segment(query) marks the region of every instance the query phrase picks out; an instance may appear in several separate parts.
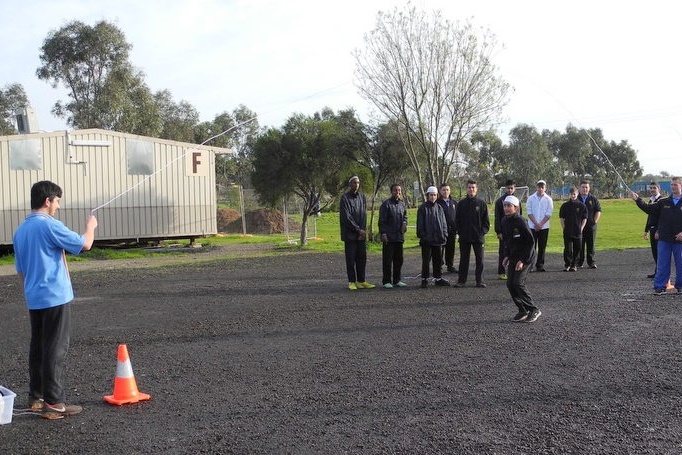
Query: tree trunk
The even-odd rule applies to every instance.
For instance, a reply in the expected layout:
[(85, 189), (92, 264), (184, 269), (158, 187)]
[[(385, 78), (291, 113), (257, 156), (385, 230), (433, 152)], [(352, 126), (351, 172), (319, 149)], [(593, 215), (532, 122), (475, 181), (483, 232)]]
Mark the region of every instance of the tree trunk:
[(302, 219), (300, 234), (300, 245), (302, 246), (307, 245), (308, 231), (308, 214), (304, 212)]

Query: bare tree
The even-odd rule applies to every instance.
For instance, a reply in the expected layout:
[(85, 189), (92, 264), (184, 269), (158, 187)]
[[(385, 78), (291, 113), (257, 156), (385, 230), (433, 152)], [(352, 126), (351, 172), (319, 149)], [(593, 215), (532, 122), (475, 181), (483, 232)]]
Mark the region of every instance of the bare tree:
[(497, 75), (497, 69), (491, 60), (498, 48), (496, 38), (489, 31), (475, 29), (471, 23), (452, 23), (443, 19), (439, 10), (428, 13), (420, 11), (408, 4), (405, 11), (394, 9), (392, 13), (380, 12), (377, 17), (376, 29), (365, 35), (365, 48), (353, 51), (356, 62), (355, 73), (360, 94), (374, 105), (387, 118), (396, 122), (407, 154), (423, 188), (425, 179), (427, 184), (438, 184), (447, 180), (456, 163), (459, 146), (473, 131), (489, 129), (499, 123), (502, 109), (508, 102), (507, 96), (510, 86)]

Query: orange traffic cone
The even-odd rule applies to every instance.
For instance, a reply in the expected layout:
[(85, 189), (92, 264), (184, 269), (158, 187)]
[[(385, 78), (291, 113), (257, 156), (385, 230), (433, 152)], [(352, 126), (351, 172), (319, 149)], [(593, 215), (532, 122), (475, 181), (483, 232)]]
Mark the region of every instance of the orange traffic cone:
[(116, 376), (114, 382), (113, 395), (104, 396), (104, 400), (110, 404), (119, 405), (134, 403), (151, 399), (150, 395), (139, 392), (137, 386), (128, 354), (127, 347), (125, 344), (121, 344), (118, 348)]

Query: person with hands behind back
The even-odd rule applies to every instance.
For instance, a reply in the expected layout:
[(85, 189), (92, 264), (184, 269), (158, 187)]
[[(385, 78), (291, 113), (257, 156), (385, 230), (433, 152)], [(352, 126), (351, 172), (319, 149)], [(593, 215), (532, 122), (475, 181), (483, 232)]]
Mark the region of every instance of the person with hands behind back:
[(391, 197), (385, 200), (381, 205), (379, 211), (379, 218), (378, 225), (381, 236), (382, 248), (382, 263), (383, 275), (382, 282), (384, 288), (389, 289), (396, 287), (403, 287), (407, 286), (401, 279), (401, 271), (403, 263), (403, 253), (404, 235), (407, 229), (407, 212), (406, 207), (402, 199), (402, 191), (401, 186), (394, 183), (391, 187)]
[(344, 249), (349, 287), (350, 290), (365, 289), (373, 289), (375, 285), (368, 283), (365, 277), (367, 256), (366, 233), (366, 196), (360, 192), (360, 180), (358, 176), (353, 176), (348, 180), (349, 190), (341, 198), (339, 215), (341, 239), (344, 243)]

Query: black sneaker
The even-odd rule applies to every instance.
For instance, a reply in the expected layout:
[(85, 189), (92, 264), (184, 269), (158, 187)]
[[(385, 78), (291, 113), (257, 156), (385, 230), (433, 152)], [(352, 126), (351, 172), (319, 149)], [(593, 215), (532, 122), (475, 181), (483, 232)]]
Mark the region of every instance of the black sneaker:
[(44, 402), (42, 410), (41, 417), (48, 419), (60, 419), (69, 416), (76, 415), (82, 411), (82, 407), (77, 405), (67, 405), (63, 403), (53, 404), (49, 404), (46, 402)]
[(568, 266), (563, 269), (564, 272), (569, 272), (570, 270), (570, 266), (569, 268)]
[(435, 285), (438, 286), (450, 286), (450, 282), (442, 278), (440, 278), (435, 281)]
[(453, 285), (453, 287), (462, 288), (466, 287), (465, 286), (465, 283), (461, 282), (457, 282), (457, 283)]
[(519, 311), (512, 319), (513, 322), (522, 322), (528, 318), (529, 313), (525, 311)]
[(654, 289), (654, 295), (664, 295), (666, 293), (666, 289), (662, 288), (658, 288), (660, 289)]
[(646, 275), (648, 276), (646, 277), (651, 279), (655, 277), (655, 273), (653, 273), (648, 275)]
[(597, 269), (597, 265), (593, 263), (589, 265), (589, 268), (592, 269)]
[(424, 279), (421, 282), (421, 288), (427, 288), (428, 284), (428, 280)]
[(448, 272), (453, 273), (458, 273), (458, 269), (453, 266), (448, 266), (447, 269)]
[(485, 288), (487, 287), (485, 283), (481, 282), (477, 282), (476, 285), (477, 288)]
[(525, 320), (525, 322), (532, 323), (536, 321), (542, 313), (539, 309), (535, 309), (530, 312)]
[(569, 268), (569, 272), (575, 272), (577, 271), (577, 267), (573, 266)]

